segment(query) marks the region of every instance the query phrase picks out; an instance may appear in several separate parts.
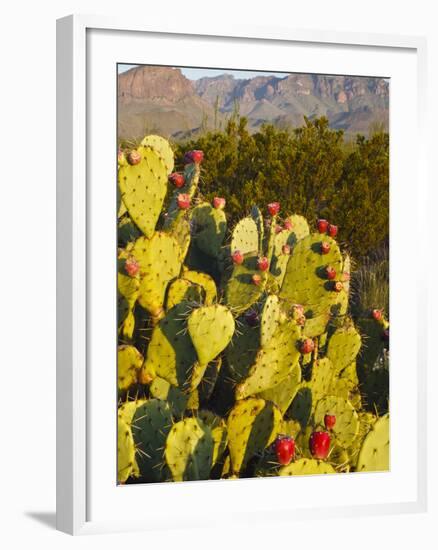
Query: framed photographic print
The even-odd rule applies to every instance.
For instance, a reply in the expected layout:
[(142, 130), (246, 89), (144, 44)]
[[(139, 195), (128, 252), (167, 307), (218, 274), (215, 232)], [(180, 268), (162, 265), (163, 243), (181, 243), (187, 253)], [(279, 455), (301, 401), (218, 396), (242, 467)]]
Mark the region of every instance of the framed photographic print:
[(406, 249), (419, 266), (425, 253), (416, 241), (423, 222), (419, 213), (425, 199), (422, 154), (422, 118), (424, 114), (424, 40), (414, 38), (243, 28), (223, 36), (219, 30), (178, 32), (173, 28), (152, 29), (137, 22), (73, 16), (58, 21), (58, 333), (57, 440), (58, 529), (75, 534), (110, 530), (157, 529), (187, 525), (209, 526), (219, 514), (228, 521), (297, 518), (423, 510), (426, 496), (425, 443), (425, 359), (418, 338), (418, 311), (426, 299), (422, 274), (405, 269)]

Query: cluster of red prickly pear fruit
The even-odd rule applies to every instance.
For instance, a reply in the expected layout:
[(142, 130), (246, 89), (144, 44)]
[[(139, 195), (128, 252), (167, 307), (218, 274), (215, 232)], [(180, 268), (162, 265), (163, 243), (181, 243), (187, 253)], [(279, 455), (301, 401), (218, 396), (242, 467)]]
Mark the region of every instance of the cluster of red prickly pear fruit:
[(329, 433), (325, 431), (314, 431), (311, 435), (309, 441), (309, 448), (312, 455), (315, 459), (323, 460), (327, 458), (330, 448), (330, 444), (331, 438)]
[(185, 179), (183, 174), (174, 172), (176, 173), (174, 173), (170, 174), (169, 179), (169, 180), (175, 187), (179, 188), (183, 187), (185, 183)]
[(264, 257), (259, 257), (257, 260), (257, 269), (263, 272), (268, 270), (269, 266), (269, 261), (267, 257), (263, 256)]
[(238, 250), (237, 250), (233, 252), (232, 257), (233, 263), (237, 265), (241, 265), (243, 263), (244, 259), (244, 257), (242, 253)]
[(314, 351), (315, 345), (314, 341), (310, 338), (305, 338), (307, 339), (302, 340), (300, 344), (300, 351), (302, 354), (306, 354), (310, 353)]
[(193, 163), (198, 164), (202, 163), (203, 159), (204, 159), (204, 155), (203, 151), (199, 150), (193, 150), (186, 153), (185, 152), (184, 161), (187, 164)]
[(280, 210), (280, 203), (278, 202), (271, 202), (273, 203), (269, 203), (267, 206), (268, 211), (271, 216), (274, 216), (278, 214)]
[(189, 194), (181, 193), (179, 193), (177, 199), (177, 203), (179, 208), (185, 210), (189, 208), (190, 207), (191, 199)]
[(382, 310), (377, 309), (373, 309), (372, 312), (372, 316), (374, 320), (379, 322), (382, 321), (383, 317), (383, 313)]
[(127, 161), (128, 159), (129, 164), (134, 165), (136, 165), (140, 163), (141, 161), (141, 154), (136, 150), (132, 150), (128, 155)]
[(215, 209), (218, 209), (223, 210), (225, 207), (226, 202), (225, 198), (219, 197), (214, 197), (213, 201), (213, 205)]
[(274, 449), (276, 454), (277, 460), (281, 465), (287, 466), (293, 459), (295, 455), (295, 441), (292, 437), (279, 435), (276, 440), (274, 444)]
[(321, 244), (321, 253), (324, 255), (328, 254), (330, 251), (330, 245), (328, 242), (324, 241)]
[(338, 228), (336, 225), (330, 224), (327, 220), (323, 219), (318, 219), (317, 224), (318, 233), (323, 234), (327, 233), (330, 237), (334, 238), (337, 234), (338, 232)]
[(132, 256), (131, 256), (125, 260), (125, 270), (130, 277), (134, 277), (138, 274), (139, 270), (139, 265), (136, 259)]
[(331, 414), (326, 414), (324, 417), (324, 422), (326, 429), (331, 430), (332, 430), (336, 423), (336, 416)]

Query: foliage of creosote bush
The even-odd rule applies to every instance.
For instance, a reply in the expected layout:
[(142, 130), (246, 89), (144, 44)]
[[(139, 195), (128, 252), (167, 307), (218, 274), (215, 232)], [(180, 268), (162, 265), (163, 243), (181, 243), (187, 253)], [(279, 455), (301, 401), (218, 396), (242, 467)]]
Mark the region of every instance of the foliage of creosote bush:
[[(176, 188), (167, 180), (174, 167), (174, 154), (168, 142), (158, 136), (147, 136), (134, 152), (119, 153), (118, 276), (118, 479), (120, 483), (152, 482), (387, 470), (389, 457), (389, 428), (387, 370), (375, 367), (388, 360), (387, 339), (388, 323), (384, 317), (369, 311), (353, 322), (349, 311), (350, 259), (334, 238), (315, 229), (315, 220), (288, 211), (282, 203), (280, 213), (268, 211), (257, 183), (254, 188), (254, 202), (243, 202), (243, 215), (230, 225), (227, 204), (223, 210), (219, 201), (207, 201), (203, 182), (207, 181), (208, 155), (203, 163), (186, 156), (183, 187)], [(336, 423), (330, 431), (330, 451), (324, 459), (315, 459), (308, 444), (313, 432), (326, 430), (325, 415), (335, 415)], [(288, 466), (280, 464), (272, 444), (281, 436), (289, 436), (297, 442), (295, 456)], [(272, 157), (268, 154), (278, 136), (267, 131), (256, 139), (265, 139), (266, 182), (271, 175)], [(302, 133), (325, 132), (324, 126), (308, 125)], [(260, 149), (253, 149), (253, 163), (262, 169), (264, 160), (255, 156)], [(253, 147), (255, 142), (247, 136), (237, 147)], [(232, 180), (234, 166), (230, 158), (230, 166), (221, 165)], [(322, 190), (315, 172), (314, 196)], [(329, 201), (327, 194), (315, 199), (315, 203)], [(266, 195), (270, 196), (276, 183), (266, 186)], [(250, 188), (247, 181), (244, 185), (249, 198)], [(336, 275), (328, 279), (329, 267)], [(260, 268), (264, 259), (267, 269)]]

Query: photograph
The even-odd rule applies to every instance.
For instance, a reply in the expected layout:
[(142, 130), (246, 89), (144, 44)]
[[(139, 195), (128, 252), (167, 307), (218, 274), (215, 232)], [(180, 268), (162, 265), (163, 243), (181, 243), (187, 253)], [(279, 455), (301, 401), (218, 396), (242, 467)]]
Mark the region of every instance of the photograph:
[(117, 229), (117, 289), (113, 304), (117, 303), (117, 371), (114, 375), (114, 417), (107, 420), (117, 424), (117, 485), (329, 474), (359, 474), (390, 471), (389, 277), (390, 131), (389, 115), (391, 79), (384, 75), (364, 76), (262, 71), (240, 68), (141, 65), (117, 63), (117, 137), (113, 159), (117, 153), (117, 179), (113, 184), (118, 206), (113, 218)]

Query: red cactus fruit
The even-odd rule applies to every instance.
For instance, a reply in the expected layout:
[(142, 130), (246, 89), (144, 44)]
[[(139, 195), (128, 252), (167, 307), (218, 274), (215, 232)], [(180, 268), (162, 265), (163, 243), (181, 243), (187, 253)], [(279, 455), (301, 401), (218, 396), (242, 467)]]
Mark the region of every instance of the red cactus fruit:
[(329, 224), (327, 230), (328, 233), (330, 237), (335, 238), (338, 232), (338, 227), (335, 225)]
[(202, 150), (193, 150), (188, 153), (188, 155), (192, 162), (196, 164), (200, 164), (203, 160), (204, 158), (204, 154)]
[(141, 159), (141, 154), (136, 150), (132, 150), (128, 155), (128, 160), (129, 164), (134, 165), (136, 165), (140, 163)]
[(280, 225), (276, 225), (275, 229), (275, 233), (278, 234), (282, 232), (283, 231), (283, 227)]
[(288, 465), (293, 459), (295, 455), (295, 441), (292, 437), (286, 436), (278, 436), (275, 442), (274, 447), (277, 459), (280, 464), (284, 465)]
[(288, 219), (286, 219), (284, 223), (284, 228), (287, 230), (291, 230), (293, 227), (293, 223)]
[(173, 184), (178, 188), (179, 188), (183, 187), (185, 183), (185, 179), (183, 174), (177, 173), (176, 172), (169, 175), (169, 181)]
[(261, 276), (257, 274), (253, 274), (252, 277), (252, 281), (254, 285), (258, 286), (260, 285), (262, 280)]
[(336, 417), (335, 415), (327, 414), (324, 417), (324, 422), (326, 429), (331, 430), (335, 426), (336, 422)]
[(336, 271), (333, 267), (329, 266), (327, 266), (326, 269), (326, 276), (328, 280), (332, 280), (336, 278)]
[(322, 234), (327, 232), (327, 231), (329, 224), (327, 220), (323, 219), (319, 219), (318, 218), (317, 225), (318, 232)]
[(191, 199), (189, 194), (181, 193), (179, 193), (177, 199), (177, 203), (179, 208), (184, 210), (189, 208), (190, 207)]
[(235, 250), (232, 255), (232, 259), (234, 264), (239, 265), (243, 263), (244, 257), (242, 253), (238, 250)]
[(277, 214), (280, 210), (280, 203), (278, 202), (272, 202), (267, 205), (268, 210), (270, 215), (273, 216)]
[(328, 254), (330, 250), (330, 245), (329, 243), (324, 241), (324, 242), (321, 243), (321, 253), (324, 255)]
[(221, 210), (225, 208), (226, 201), (225, 198), (219, 197), (214, 197), (213, 201), (213, 205), (215, 209), (221, 209)]
[(313, 352), (313, 351), (315, 347), (314, 341), (310, 338), (306, 338), (301, 342), (300, 347), (300, 352), (303, 354), (307, 354)]
[(330, 443), (331, 439), (329, 433), (325, 431), (316, 431), (311, 434), (309, 441), (309, 448), (311, 453), (313, 457), (317, 459), (322, 460), (326, 459), (329, 453), (330, 447)]
[(265, 271), (269, 268), (269, 261), (267, 257), (259, 257), (257, 261), (257, 266), (259, 270), (264, 272)]
[(128, 258), (127, 258), (125, 262), (125, 270), (130, 277), (134, 277), (138, 274), (139, 270), (139, 265), (136, 259), (132, 256)]
[(290, 255), (291, 251), (291, 249), (290, 245), (286, 244), (282, 246), (282, 253), (285, 255)]
[(381, 310), (375, 309), (373, 310), (372, 311), (372, 316), (374, 320), (379, 322), (382, 320), (383, 316), (383, 314)]

